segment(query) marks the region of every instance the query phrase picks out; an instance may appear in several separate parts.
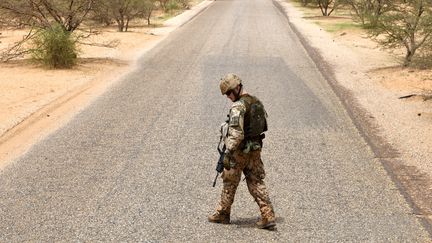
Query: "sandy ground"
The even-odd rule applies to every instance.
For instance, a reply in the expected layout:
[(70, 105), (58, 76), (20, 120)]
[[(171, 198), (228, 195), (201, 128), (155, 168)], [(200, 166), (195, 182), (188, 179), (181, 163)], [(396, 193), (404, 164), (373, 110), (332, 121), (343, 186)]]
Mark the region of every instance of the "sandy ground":
[[(78, 65), (72, 69), (54, 70), (47, 69), (26, 59), (12, 61), (0, 64), (0, 169), (24, 152), (33, 144), (59, 127), (87, 105), (96, 97), (101, 94), (109, 87), (119, 81), (120, 77), (133, 69), (138, 58), (166, 37), (171, 32), (211, 4), (213, 1), (197, 0), (192, 2), (192, 8), (180, 14), (161, 23), (159, 27), (150, 27), (144, 26), (140, 27), (132, 26), (129, 32), (118, 33), (115, 26), (98, 29), (101, 33), (83, 41), (94, 43), (106, 43), (113, 41), (120, 43), (114, 48), (110, 48), (85, 45), (79, 46), (80, 53)], [(0, 29), (0, 49), (6, 48), (26, 35), (26, 30), (20, 30)]]
[[(153, 36), (144, 32), (124, 33), (116, 33), (115, 30), (105, 29), (103, 34), (98, 37), (106, 39), (117, 39), (121, 42), (117, 48), (113, 49), (84, 46), (80, 47), (83, 54), (80, 59), (77, 67), (69, 70), (49, 70), (37, 65), (32, 64), (25, 60), (15, 61), (5, 64), (0, 64), (0, 74), (1, 72), (0, 87), (1, 92), (0, 101), (0, 134), (4, 133), (19, 123), (28, 116), (51, 102), (67, 93), (77, 89), (92, 80), (98, 79), (102, 82), (107, 70), (114, 73), (122, 72), (125, 67), (133, 60), (133, 50), (144, 48), (151, 41), (157, 40), (160, 36)], [(11, 39), (17, 35), (21, 35), (22, 31), (2, 31), (2, 45), (6, 45)]]

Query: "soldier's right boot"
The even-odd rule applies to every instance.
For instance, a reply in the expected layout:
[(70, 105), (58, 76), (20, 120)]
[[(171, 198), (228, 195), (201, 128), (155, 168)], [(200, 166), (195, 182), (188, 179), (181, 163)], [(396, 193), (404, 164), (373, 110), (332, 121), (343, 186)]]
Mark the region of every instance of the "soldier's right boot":
[(228, 224), (230, 223), (230, 213), (225, 211), (216, 211), (215, 213), (209, 216), (208, 217), (208, 221), (213, 223), (217, 223)]
[(256, 224), (259, 229), (261, 229), (274, 230), (276, 226), (276, 223), (274, 218), (270, 218), (270, 219), (267, 218), (263, 218), (256, 223)]

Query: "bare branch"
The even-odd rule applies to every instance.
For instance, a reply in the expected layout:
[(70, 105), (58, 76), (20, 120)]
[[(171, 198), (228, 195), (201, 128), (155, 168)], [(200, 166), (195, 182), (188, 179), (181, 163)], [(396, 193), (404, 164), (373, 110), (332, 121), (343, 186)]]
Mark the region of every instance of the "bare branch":
[(25, 43), (34, 37), (37, 33), (37, 31), (36, 31), (32, 28), (27, 35), (23, 37), (23, 39), (13, 44), (12, 46), (1, 52), (0, 53), (0, 61), (2, 62), (6, 62), (10, 60), (22, 57), (26, 54), (30, 53), (32, 51), (29, 49), (24, 47), (24, 43)]

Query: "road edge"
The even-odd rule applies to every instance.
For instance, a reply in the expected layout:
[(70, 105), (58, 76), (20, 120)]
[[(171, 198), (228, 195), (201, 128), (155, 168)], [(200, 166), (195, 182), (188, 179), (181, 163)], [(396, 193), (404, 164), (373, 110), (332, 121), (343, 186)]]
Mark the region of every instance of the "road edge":
[[(417, 191), (422, 191), (421, 181), (413, 186), (410, 182), (417, 180), (413, 177), (426, 176), (417, 170), (404, 166), (401, 162), (397, 149), (392, 146), (386, 139), (378, 135), (379, 125), (373, 122), (369, 119), (370, 113), (360, 105), (350, 90), (342, 86), (338, 81), (332, 67), (321, 54), (318, 49), (314, 48), (298, 29), (296, 25), (291, 22), (290, 18), (284, 9), (279, 0), (271, 0), (276, 8), (285, 16), (290, 27), (296, 35), (307, 53), (317, 67), (319, 71), (337, 96), (347, 112), (353, 123), (363, 138), (370, 147), (375, 156), (383, 166), (387, 173), (395, 184), (401, 194), (412, 209), (414, 214), (418, 216), (420, 222), (428, 233), (430, 238), (432, 238), (432, 220), (419, 215), (428, 215), (428, 210), (421, 207), (421, 202), (431, 199), (429, 197), (421, 198), (414, 198), (413, 195)], [(422, 181), (429, 181), (428, 177)]]

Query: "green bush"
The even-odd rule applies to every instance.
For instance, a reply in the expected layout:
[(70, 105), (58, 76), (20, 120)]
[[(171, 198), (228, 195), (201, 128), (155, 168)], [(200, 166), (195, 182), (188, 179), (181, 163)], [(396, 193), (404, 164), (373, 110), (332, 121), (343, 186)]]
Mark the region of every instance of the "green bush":
[(176, 10), (180, 9), (179, 4), (176, 0), (171, 0), (167, 3), (166, 8), (166, 10), (172, 13), (175, 9)]
[(60, 25), (56, 24), (49, 28), (45, 28), (38, 31), (33, 41), (34, 46), (31, 51), (33, 59), (51, 68), (69, 68), (73, 66), (76, 62), (77, 56), (76, 39), (70, 34), (72, 33), (67, 31)]

